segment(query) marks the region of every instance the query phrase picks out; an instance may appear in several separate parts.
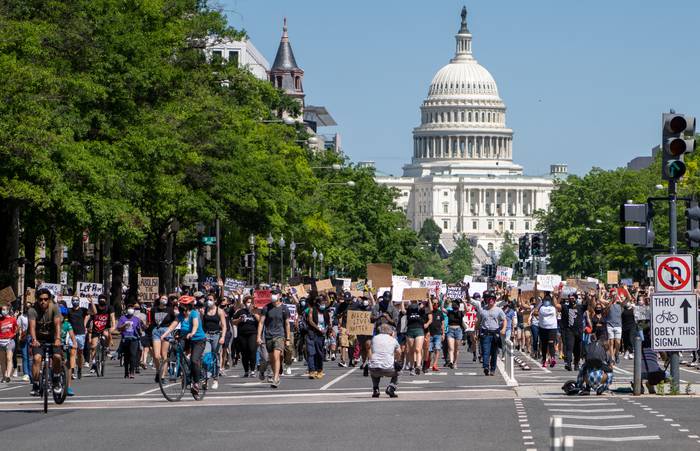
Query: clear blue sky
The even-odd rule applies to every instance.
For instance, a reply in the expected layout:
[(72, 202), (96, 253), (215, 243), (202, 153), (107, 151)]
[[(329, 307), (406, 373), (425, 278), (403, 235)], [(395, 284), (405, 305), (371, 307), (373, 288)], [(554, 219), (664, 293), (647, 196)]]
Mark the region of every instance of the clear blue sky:
[(397, 0), (219, 0), (233, 26), (245, 29), (256, 47), (272, 62), (279, 42), (283, 16), (288, 18), (290, 40), (298, 63), (305, 71), (304, 86), (309, 104), (326, 106), (337, 121), (345, 153), (354, 161), (375, 160), (379, 170), (398, 176), (412, 154), (412, 128), (419, 124), (419, 109), (434, 73), (454, 55), (454, 35), (459, 27), (461, 6), (467, 4), (475, 58), (493, 74), (508, 109), (506, 122), (515, 131), (514, 158), (531, 175), (548, 173), (550, 163), (569, 163), (570, 172), (582, 174), (594, 166), (609, 168), (624, 166), (632, 157), (650, 154), (650, 149), (660, 141), (660, 114), (670, 108), (700, 117), (699, 60), (698, 56), (700, 0), (659, 1), (653, 0), (524, 1), (520, 0), (437, 1)]

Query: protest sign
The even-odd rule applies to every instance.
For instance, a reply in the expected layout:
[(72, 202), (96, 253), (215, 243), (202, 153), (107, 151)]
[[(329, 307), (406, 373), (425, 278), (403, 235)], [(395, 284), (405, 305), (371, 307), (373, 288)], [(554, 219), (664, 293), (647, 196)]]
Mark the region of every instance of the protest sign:
[(512, 289), (511, 287), (509, 294), (509, 298), (510, 300), (514, 300), (518, 299), (519, 294), (519, 290), (517, 287), (513, 287)]
[(319, 294), (330, 291), (335, 291), (334, 287), (332, 283), (331, 279), (326, 279), (322, 280), (316, 281), (316, 285), (317, 291)]
[(618, 284), (619, 280), (619, 271), (618, 271), (611, 270), (607, 271), (607, 284)]
[(16, 298), (13, 288), (10, 286), (7, 287), (0, 290), (0, 304), (4, 305), (12, 303)]
[(569, 286), (567, 285), (562, 288), (562, 296), (564, 296), (565, 297), (570, 295), (571, 294), (575, 294), (577, 291), (577, 287)]
[(486, 282), (474, 282), (470, 283), (469, 292), (472, 297), (475, 293), (479, 293), (480, 295), (487, 290), (488, 287)]
[(359, 290), (350, 290), (350, 293), (353, 297), (358, 298), (362, 297), (364, 293), (363, 291)]
[(397, 279), (393, 282), (393, 286), (391, 287), (392, 295), (392, 300), (395, 302), (399, 302), (403, 299), (403, 293), (405, 289), (410, 289), (410, 283), (406, 280)]
[(462, 299), (463, 297), (463, 291), (461, 286), (448, 285), (447, 287), (446, 296), (449, 299)]
[(54, 298), (54, 299), (58, 299), (59, 298), (57, 297), (62, 295), (62, 288), (61, 284), (47, 283), (43, 282), (39, 287), (39, 289), (44, 288), (48, 289), (52, 294)]
[(543, 292), (541, 291), (521, 291), (518, 297), (518, 300), (520, 304), (522, 304), (529, 305), (530, 299), (534, 297), (534, 298), (539, 298), (540, 300), (543, 296)]
[(463, 278), (463, 283), (471, 283), (473, 280), (473, 276), (469, 275), (465, 275)]
[(309, 296), (308, 295), (303, 285), (292, 286), (291, 289), (292, 293), (296, 295), (296, 296), (300, 298), (305, 297)]
[(392, 285), (392, 264), (387, 264), (373, 263), (367, 265), (367, 280), (372, 281), (372, 287), (386, 287)]
[(403, 294), (402, 298), (407, 301), (412, 300), (424, 300), (428, 298), (428, 288), (406, 288), (403, 290)]
[(511, 280), (512, 278), (513, 272), (513, 268), (509, 267), (499, 266), (497, 267), (496, 276), (496, 280), (502, 282), (507, 282)]
[(439, 296), (441, 289), (442, 281), (433, 279), (432, 278), (428, 279), (427, 278), (420, 281), (420, 288), (429, 288), (429, 293), (437, 297)]
[(289, 313), (289, 318), (291, 322), (296, 321), (297, 317), (297, 309), (295, 304), (285, 304), (286, 307)]
[(81, 304), (88, 304), (88, 297), (96, 300), (98, 296), (103, 293), (103, 285), (99, 283), (83, 282), (78, 282), (78, 297), (80, 298)]
[(255, 308), (262, 308), (271, 302), (271, 290), (254, 290), (253, 296), (254, 304)]
[(552, 274), (548, 274), (546, 275), (537, 275), (537, 289), (543, 291), (554, 291), (560, 284), (562, 280), (561, 276)]
[(356, 281), (355, 280), (352, 284), (352, 290), (361, 291), (361, 292), (365, 290), (366, 286), (366, 284), (365, 280), (361, 280), (363, 279)]
[(374, 328), (370, 320), (371, 312), (355, 310), (347, 310), (347, 327), (349, 335), (373, 335)]
[(623, 278), (622, 280), (621, 278), (621, 283), (627, 286), (629, 286), (633, 285), (633, 279), (631, 278)]
[(476, 323), (477, 317), (477, 312), (474, 306), (467, 304), (465, 312), (463, 321), (467, 332), (471, 332), (475, 330)]
[(35, 291), (36, 291), (34, 288), (28, 287), (25, 292), (25, 301), (30, 304), (34, 303), (36, 299), (35, 295)]
[(528, 279), (524, 279), (519, 283), (518, 287), (519, 287), (521, 291), (530, 291), (534, 290), (535, 286), (535, 281), (533, 280)]
[(226, 278), (224, 284), (223, 292), (227, 296), (231, 296), (235, 294), (237, 290), (241, 290), (245, 287), (246, 283), (245, 281), (230, 278)]
[(157, 300), (159, 296), (159, 277), (140, 277), (139, 282), (139, 295), (142, 302), (153, 302)]
[(348, 278), (339, 278), (335, 280), (338, 281), (342, 281), (342, 289), (343, 291), (347, 290), (351, 290), (352, 283), (352, 279)]

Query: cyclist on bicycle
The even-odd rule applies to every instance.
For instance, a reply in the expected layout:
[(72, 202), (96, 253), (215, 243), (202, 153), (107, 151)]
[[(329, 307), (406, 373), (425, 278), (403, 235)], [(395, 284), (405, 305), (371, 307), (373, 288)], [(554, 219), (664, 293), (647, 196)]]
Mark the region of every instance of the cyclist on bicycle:
[(59, 375), (62, 365), (61, 332), (62, 318), (56, 304), (52, 302), (53, 294), (47, 289), (43, 288), (36, 291), (37, 300), (33, 307), (29, 309), (27, 313), (29, 324), (29, 333), (32, 338), (32, 348), (33, 362), (32, 366), (33, 382), (31, 396), (39, 396), (39, 384), (41, 367), (44, 356), (44, 345), (49, 345), (53, 358), (53, 378), (52, 383), (55, 391), (60, 392), (61, 388)]
[(90, 348), (90, 353), (92, 365), (91, 373), (95, 373), (95, 352), (100, 336), (103, 336), (105, 340), (105, 345), (108, 350), (111, 344), (111, 335), (116, 329), (116, 322), (114, 308), (108, 304), (106, 295), (100, 294), (98, 297), (97, 307), (93, 302), (90, 302), (89, 309), (92, 321), (91, 339)]
[(72, 383), (72, 372), (76, 361), (77, 337), (74, 332), (74, 330), (69, 318), (69, 309), (63, 303), (58, 307), (63, 318), (61, 329), (61, 339), (63, 348), (67, 356), (66, 363), (67, 374), (66, 383), (67, 396), (74, 396), (74, 393), (71, 387)]
[(199, 313), (195, 307), (195, 298), (188, 295), (179, 297), (179, 312), (174, 320), (167, 329), (161, 336), (161, 340), (165, 339), (180, 325), (180, 340), (185, 340), (185, 348), (189, 348), (191, 353), (190, 360), (192, 378), (191, 391), (193, 395), (199, 396), (199, 382), (201, 378), (202, 358), (206, 342), (206, 335), (203, 330), (201, 318)]

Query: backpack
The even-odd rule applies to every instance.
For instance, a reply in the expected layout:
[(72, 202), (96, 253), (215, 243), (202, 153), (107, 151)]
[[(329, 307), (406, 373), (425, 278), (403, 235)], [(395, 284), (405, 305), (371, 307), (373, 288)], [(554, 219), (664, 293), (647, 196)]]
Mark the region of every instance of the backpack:
[(606, 364), (607, 360), (607, 354), (601, 342), (596, 340), (591, 342), (585, 346), (585, 352), (586, 358), (585, 362), (587, 367), (590, 369), (600, 369)]
[(306, 315), (307, 315), (307, 311), (305, 308), (298, 317), (298, 328), (299, 332), (306, 332), (308, 331), (308, 327)]

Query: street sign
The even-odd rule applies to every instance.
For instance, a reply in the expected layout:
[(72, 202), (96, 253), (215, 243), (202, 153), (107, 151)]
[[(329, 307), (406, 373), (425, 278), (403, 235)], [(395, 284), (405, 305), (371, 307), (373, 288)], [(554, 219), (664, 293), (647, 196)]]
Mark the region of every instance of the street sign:
[(654, 256), (656, 281), (655, 282), (656, 293), (680, 293), (693, 291), (693, 255), (680, 254), (678, 255), (658, 255)]
[(216, 237), (212, 236), (206, 236), (202, 237), (202, 243), (205, 245), (215, 245), (216, 243)]
[(652, 347), (654, 351), (695, 351), (698, 347), (698, 308), (697, 294), (653, 294), (652, 298), (651, 311), (651, 331)]

